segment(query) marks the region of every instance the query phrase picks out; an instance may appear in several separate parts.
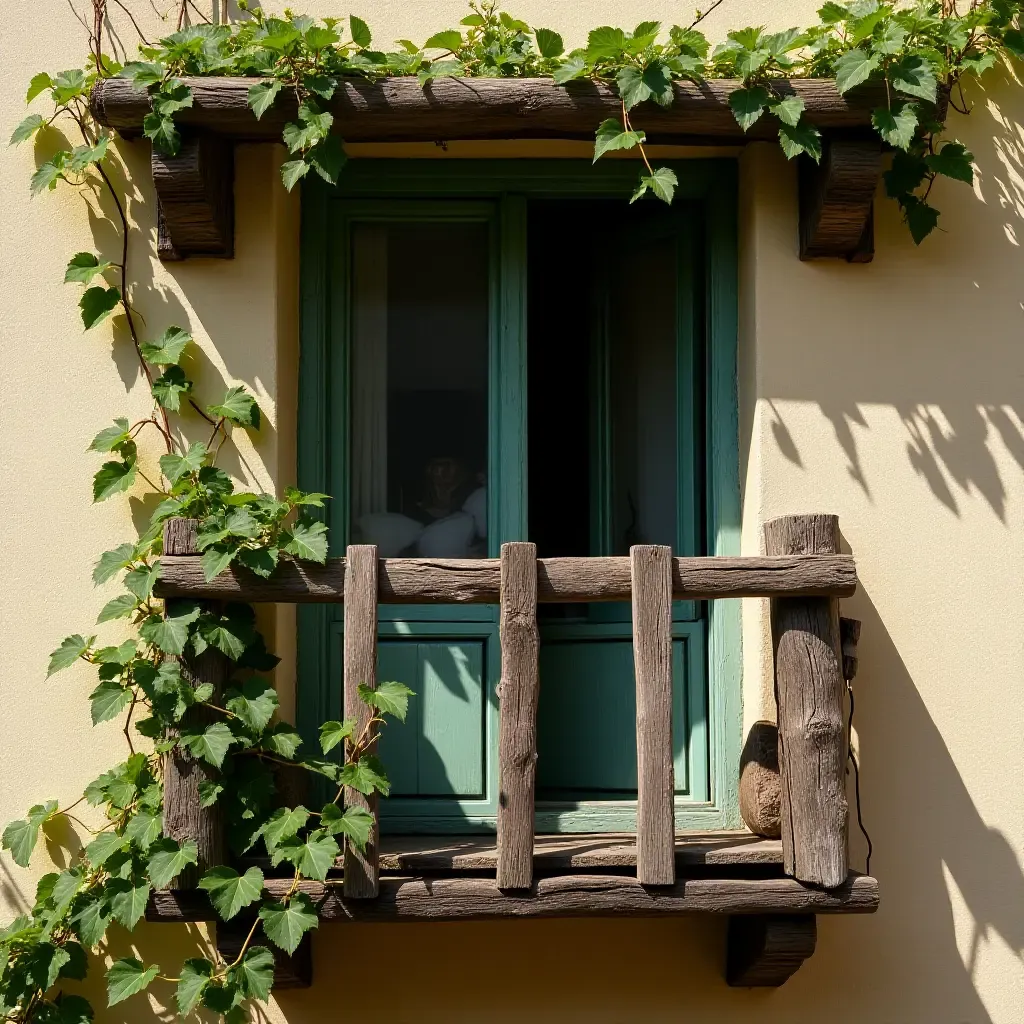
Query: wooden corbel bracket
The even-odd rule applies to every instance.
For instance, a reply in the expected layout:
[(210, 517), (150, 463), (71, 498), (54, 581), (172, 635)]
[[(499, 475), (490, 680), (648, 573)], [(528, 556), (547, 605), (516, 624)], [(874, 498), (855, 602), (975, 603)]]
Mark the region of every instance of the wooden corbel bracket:
[(180, 260), (193, 256), (232, 258), (234, 253), (234, 143), (222, 134), (199, 130), (185, 135), (178, 153), (173, 156), (164, 155), (154, 148), (151, 160), (153, 181), (158, 201), (158, 257), (164, 261)]
[(810, 260), (825, 257), (839, 257), (851, 262), (871, 262), (874, 252), (873, 219), (873, 200), (881, 172), (882, 147), (879, 140), (826, 139), (821, 163), (815, 163), (807, 157), (800, 157), (799, 180), (800, 204), (800, 260)]
[(730, 916), (728, 928), (726, 976), (729, 987), (778, 987), (791, 977), (814, 951), (816, 943), (816, 921), (814, 915), (770, 915)]

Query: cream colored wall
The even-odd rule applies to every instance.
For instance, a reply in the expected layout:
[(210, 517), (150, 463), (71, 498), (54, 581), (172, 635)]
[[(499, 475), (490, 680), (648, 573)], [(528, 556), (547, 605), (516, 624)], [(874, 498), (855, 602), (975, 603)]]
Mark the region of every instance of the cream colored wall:
[[(1024, 703), (1024, 257), (1024, 98), (996, 75), (969, 119), (953, 118), (949, 127), (978, 157), (978, 186), (937, 185), (944, 231), (915, 250), (889, 203), (878, 200), (875, 262), (862, 266), (797, 261), (794, 170), (771, 145), (751, 146), (741, 156), (740, 321), (741, 463), (745, 550), (755, 552), (763, 519), (799, 510), (837, 511), (863, 583), (845, 610), (863, 620), (857, 713), (865, 818), (876, 845), (872, 868), (882, 885), (882, 910), (868, 918), (819, 919), (819, 950), (783, 989), (766, 992), (729, 990), (721, 979), (725, 922), (706, 919), (519, 922), (431, 925), (326, 926), (315, 938), (315, 987), (279, 995), (271, 1020), (299, 1024), (338, 1016), (330, 985), (350, 971), (350, 1016), (389, 1022), (662, 1021), (872, 1024), (1017, 1024), (1024, 1019)], [(87, 583), (96, 554), (129, 536), (137, 508), (115, 500), (93, 508), (88, 499), (94, 459), (82, 453), (94, 433), (116, 415), (143, 414), (150, 404), (117, 321), (82, 336), (75, 304), (79, 289), (59, 283), (71, 252), (116, 244), (90, 197), (66, 189), (29, 201), (32, 148), (0, 151), (0, 336), (3, 340), (0, 406), (5, 511), (0, 529), (4, 568), (0, 588), (0, 822), (46, 797), (71, 800), (123, 750), (116, 726), (89, 727), (90, 672), (73, 670), (44, 682), (47, 654), (64, 634), (85, 629), (111, 592)], [(154, 230), (144, 144), (118, 149), (134, 185), (130, 212), (146, 238), (132, 261), (139, 308), (154, 331), (174, 321), (194, 331), (199, 395), (211, 400), (226, 382), (245, 381), (259, 397), (268, 423), (231, 469), (265, 487), (294, 480), (298, 205), (276, 185), (276, 149), (244, 146), (238, 153), (236, 260), (161, 265), (152, 257)], [(0, 36), (0, 126), (6, 132), (21, 116), (20, 96), (32, 72), (72, 65), (82, 56), (82, 32), (62, 0), (5, 0), (5, 17), (20, 30)], [(686, 16), (668, 3), (544, 3), (522, 0), (513, 11), (579, 41), (590, 25)], [(421, 38), (461, 16), (462, 0), (377, 1), (358, 9), (385, 42), (401, 34)], [(744, 618), (745, 720), (771, 713), (764, 609), (748, 601)], [(815, 4), (735, 2), (707, 20), (710, 35), (749, 21), (780, 26), (805, 20)], [(202, 939), (196, 931), (146, 927), (136, 937), (141, 954), (172, 966)], [(49, 859), (40, 848), (28, 873), (0, 858), (3, 920), (24, 905)], [(383, 949), (401, 971), (398, 981), (360, 986), (358, 948)], [(284, 661), (278, 680), (286, 712), (291, 710), (292, 617), (283, 612), (269, 624)], [(137, 999), (100, 1015), (101, 1022), (153, 1019)], [(148, 4), (139, 4), (147, 33), (161, 30)], [(128, 952), (124, 936), (112, 939), (113, 956)], [(861, 864), (865, 846), (853, 836), (853, 859)]]

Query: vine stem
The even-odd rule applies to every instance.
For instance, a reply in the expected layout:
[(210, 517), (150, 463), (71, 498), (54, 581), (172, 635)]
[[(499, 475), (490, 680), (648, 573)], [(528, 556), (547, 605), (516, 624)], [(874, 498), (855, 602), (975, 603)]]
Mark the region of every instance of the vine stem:
[[(623, 125), (626, 131), (633, 131), (624, 100), (620, 100), (623, 118)], [(649, 161), (642, 143), (638, 142), (637, 147), (650, 175), (654, 175), (654, 171)]]

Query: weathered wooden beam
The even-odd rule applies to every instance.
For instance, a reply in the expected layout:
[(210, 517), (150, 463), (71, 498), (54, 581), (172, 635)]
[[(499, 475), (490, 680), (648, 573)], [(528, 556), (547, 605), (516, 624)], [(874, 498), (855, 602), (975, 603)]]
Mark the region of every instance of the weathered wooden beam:
[(533, 879), (534, 793), (537, 753), (537, 714), (539, 694), (539, 630), (537, 620), (537, 583), (536, 544), (524, 542), (510, 542), (502, 545), (500, 563), (500, 616), (501, 678), (499, 700), (499, 799), (497, 829), (497, 886), (503, 890), (529, 889)]
[[(377, 547), (373, 545), (352, 545), (347, 548), (344, 617), (344, 705), (346, 717), (357, 720), (352, 739), (357, 740), (366, 732), (368, 736), (375, 736), (376, 726), (371, 724), (372, 710), (359, 698), (358, 687), (362, 685), (376, 689), (377, 649), (377, 570), (378, 564)], [(352, 788), (345, 788), (344, 800), (347, 807), (362, 807), (374, 816), (374, 827), (364, 852), (360, 852), (350, 841), (345, 844), (344, 891), (347, 898), (373, 898), (378, 892), (379, 808), (377, 794), (365, 795)]]
[[(201, 805), (200, 785), (205, 782), (215, 782), (220, 778), (217, 769), (204, 760), (177, 746), (162, 756), (164, 784), (163, 834), (180, 842), (191, 839), (197, 843), (198, 863), (187, 867), (171, 883), (171, 888), (182, 889), (194, 887), (204, 872), (210, 868), (224, 863), (226, 855), (226, 833), (222, 810), (218, 804), (207, 807)], [(180, 658), (182, 677), (194, 687), (207, 683), (213, 686), (212, 700), (217, 704), (230, 670), (230, 662), (218, 649), (210, 647), (201, 654)], [(197, 520), (171, 518), (164, 526), (163, 551), (171, 555), (193, 555), (197, 552), (196, 542)], [(221, 716), (200, 703), (188, 709), (180, 722), (181, 728), (201, 727), (223, 720)]]
[(666, 886), (675, 882), (674, 833), (674, 776), (672, 734), (672, 608), (671, 549), (667, 546), (637, 545), (630, 549), (634, 665), (636, 692), (636, 724), (638, 780), (637, 817), (637, 877), (640, 884)]
[[(554, 876), (536, 879), (528, 892), (502, 892), (494, 879), (471, 877), (439, 878), (382, 878), (377, 900), (347, 900), (341, 884), (304, 881), (299, 886), (315, 902), (321, 921), (367, 921), (466, 920), (492, 918), (653, 916), (698, 913), (737, 914), (813, 914), (874, 913), (879, 903), (877, 879), (852, 873), (843, 884), (830, 890), (805, 886), (793, 879), (687, 878), (665, 888), (645, 888), (634, 878), (622, 875), (597, 874)], [(192, 890), (154, 892), (147, 909), (147, 921), (213, 921), (214, 915), (204, 891)], [(280, 898), (292, 884), (292, 879), (267, 879), (265, 890), (271, 898)]]
[(202, 131), (184, 134), (179, 152), (172, 157), (153, 149), (151, 159), (153, 181), (158, 201), (158, 257), (164, 261), (173, 261), (195, 256), (231, 258), (234, 253), (234, 166), (233, 143), (220, 135)]
[[(356, 79), (342, 80), (328, 105), (334, 116), (334, 130), (350, 142), (394, 142), (512, 138), (576, 138), (592, 140), (596, 126), (609, 117), (621, 117), (621, 101), (615, 88), (585, 80), (558, 87), (551, 79), (481, 78), (437, 78), (423, 88), (413, 76), (369, 82)], [(777, 138), (778, 121), (765, 114), (744, 135), (729, 105), (729, 96), (743, 85), (737, 80), (718, 79), (699, 83), (676, 82), (674, 103), (665, 107), (645, 102), (634, 115), (650, 141), (667, 142), (701, 139), (741, 142)], [(248, 89), (259, 79), (202, 77), (181, 79), (192, 89), (192, 105), (175, 113), (179, 125), (202, 127), (239, 141), (279, 141), (284, 124), (296, 118), (297, 102), (292, 92), (283, 89), (274, 105), (258, 121), (247, 102)], [(798, 79), (773, 82), (773, 90), (802, 98), (807, 122), (820, 129), (870, 129), (871, 110), (884, 100), (884, 90), (871, 85), (840, 96), (832, 79)], [(151, 111), (150, 96), (122, 78), (102, 80), (91, 93), (92, 110), (99, 123), (129, 137), (141, 135), (143, 119)]]
[[(841, 885), (848, 873), (847, 829), (848, 813), (845, 785), (846, 754), (843, 715), (844, 684), (839, 655), (838, 603), (834, 599), (815, 597), (773, 599), (771, 607), (778, 717), (781, 788), (781, 828), (786, 873), (803, 882), (829, 887)], [(836, 553), (840, 547), (837, 516), (815, 514), (781, 517), (764, 524), (765, 549), (772, 554)]]
[(839, 257), (851, 262), (869, 262), (873, 257), (873, 200), (880, 179), (882, 154), (881, 141), (877, 139), (865, 140), (825, 139), (821, 163), (802, 157), (799, 169), (800, 215), (800, 259), (808, 260), (824, 257)]
[[(381, 839), (380, 870), (404, 875), (496, 870), (497, 848), (494, 835), (435, 836), (386, 836)], [(632, 833), (535, 834), (533, 841), (533, 863), (536, 874), (553, 874), (582, 869), (635, 870), (637, 863), (636, 835)], [(674, 853), (677, 869), (691, 874), (705, 867), (723, 868), (756, 865), (763, 871), (781, 870), (782, 853), (780, 840), (768, 840), (743, 832), (695, 832), (687, 834), (677, 833), (674, 839)]]
[[(253, 934), (253, 943), (262, 945), (271, 950), (274, 960), (273, 989), (308, 988), (312, 986), (312, 933), (308, 932), (304, 935), (294, 953), (290, 954), (275, 944), (267, 940), (260, 923)], [(243, 912), (228, 921), (217, 920), (215, 930), (216, 949), (224, 963), (233, 963), (240, 954), (254, 922), (253, 917)]]
[(788, 980), (814, 951), (816, 943), (816, 923), (814, 915), (750, 915), (730, 917), (728, 930), (726, 979), (728, 985), (734, 987), (778, 987)]
[[(672, 587), (675, 600), (705, 600), (718, 598), (792, 596), (852, 596), (857, 584), (855, 560), (847, 555), (801, 555), (797, 556), (695, 557), (672, 559)], [(254, 602), (333, 603), (344, 600), (344, 558), (329, 558), (325, 565), (284, 559), (271, 579), (263, 579), (236, 565), (207, 582), (198, 557), (165, 557), (156, 590), (157, 596)], [(379, 564), (378, 602), (388, 604), (443, 603), (498, 604), (500, 593), (500, 559), (382, 559)], [(593, 558), (543, 558), (537, 560), (538, 602), (563, 603), (629, 600), (632, 592), (629, 557), (597, 557)]]

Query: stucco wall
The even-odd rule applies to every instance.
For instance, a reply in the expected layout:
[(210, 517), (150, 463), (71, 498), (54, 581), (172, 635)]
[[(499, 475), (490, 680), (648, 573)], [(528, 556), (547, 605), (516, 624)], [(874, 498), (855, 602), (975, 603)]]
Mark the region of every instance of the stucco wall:
[[(977, 156), (976, 189), (942, 183), (935, 188), (944, 230), (915, 250), (887, 202), (876, 204), (876, 260), (864, 266), (797, 261), (794, 170), (771, 145), (750, 146), (741, 157), (741, 458), (745, 551), (757, 551), (760, 522), (775, 514), (816, 509), (838, 512), (845, 540), (857, 556), (862, 588), (844, 608), (864, 622), (856, 715), (865, 817), (876, 846), (872, 868), (882, 885), (882, 910), (868, 918), (819, 919), (819, 950), (782, 990), (730, 991), (721, 978), (725, 922), (703, 919), (326, 927), (315, 937), (315, 987), (279, 996), (271, 1019), (299, 1024), (336, 1016), (330, 987), (351, 966), (348, 1014), (387, 1021), (761, 1021), (794, 1024), (1014, 1024), (1024, 1019), (1024, 703), (1024, 257), (1024, 97), (996, 71), (969, 119), (954, 117), (949, 127)], [(116, 243), (89, 196), (66, 189), (29, 201), (32, 147), (0, 151), (0, 336), (3, 340), (0, 410), (5, 508), (0, 527), (0, 736), (0, 822), (44, 798), (69, 799), (122, 753), (123, 738), (114, 724), (92, 730), (86, 700), (92, 673), (75, 669), (44, 683), (47, 654), (65, 634), (86, 628), (110, 593), (87, 582), (96, 554), (124, 539), (139, 508), (122, 501), (90, 506), (92, 458), (82, 453), (94, 433), (116, 415), (144, 414), (150, 403), (118, 323), (81, 335), (76, 288), (60, 284), (69, 254)], [(117, 150), (132, 181), (131, 214), (150, 246), (135, 245), (136, 304), (154, 330), (177, 321), (197, 335), (199, 394), (211, 400), (226, 382), (244, 381), (257, 393), (268, 423), (231, 469), (265, 487), (294, 479), (298, 204), (276, 184), (276, 149), (246, 146), (239, 153), (236, 260), (157, 264), (145, 145)], [(0, 46), (0, 126), (7, 133), (22, 115), (20, 99), (32, 72), (77, 64), (83, 52), (83, 32), (62, 0), (7, 0)], [(579, 41), (589, 26), (687, 14), (668, 3), (521, 1), (513, 11)], [(359, 9), (383, 38), (424, 35), (458, 20), (461, 2), (378, 3)], [(763, 607), (748, 601), (744, 617), (745, 720), (770, 712)], [(725, 3), (707, 24), (712, 36), (731, 23), (800, 23), (816, 4)], [(173, 964), (203, 938), (197, 929), (149, 927), (136, 935), (142, 955)], [(23, 905), (49, 862), (41, 844), (29, 874), (0, 859), (1, 920)], [(361, 983), (359, 947), (383, 949), (400, 974), (386, 985)], [(285, 665), (278, 678), (286, 712), (290, 706), (290, 616), (282, 611), (270, 625)], [(100, 1015), (105, 1022), (148, 1018), (138, 998)], [(139, 4), (146, 32), (160, 32), (149, 4)], [(865, 846), (854, 833), (853, 860), (861, 864)], [(114, 956), (128, 952), (124, 936), (111, 940)]]

